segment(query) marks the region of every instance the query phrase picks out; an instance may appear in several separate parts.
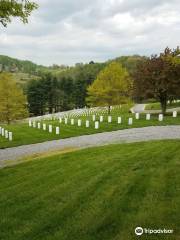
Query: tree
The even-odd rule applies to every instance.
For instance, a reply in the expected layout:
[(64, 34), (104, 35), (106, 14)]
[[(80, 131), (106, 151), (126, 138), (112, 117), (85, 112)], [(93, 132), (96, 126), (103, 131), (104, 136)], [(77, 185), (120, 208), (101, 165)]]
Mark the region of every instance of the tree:
[(61, 91), (61, 110), (69, 110), (74, 108), (75, 106), (75, 102), (74, 95), (75, 91), (73, 79), (70, 77), (65, 77), (61, 78), (59, 83), (59, 87)]
[(23, 23), (27, 23), (28, 22), (28, 18), (33, 10), (37, 9), (38, 5), (34, 2), (30, 2), (29, 0), (8, 0), (1, 0), (0, 3), (0, 23), (4, 26), (6, 27), (9, 22), (10, 24), (12, 16), (13, 17), (19, 17)]
[(87, 103), (88, 101), (91, 105), (98, 106), (108, 106), (109, 108), (109, 113), (110, 111), (110, 106), (118, 104), (127, 103), (131, 94), (132, 85), (132, 81), (126, 69), (122, 67), (122, 65), (116, 62), (113, 62), (110, 64), (103, 70), (98, 74), (97, 78), (88, 88), (88, 94)]
[(5, 122), (9, 124), (14, 120), (18, 120), (27, 117), (26, 98), (23, 93), (22, 89), (20, 89), (12, 78), (10, 74), (4, 73), (0, 73), (0, 121)]
[(137, 67), (137, 69), (133, 75), (134, 79), (134, 83), (136, 95), (140, 96), (144, 98), (155, 98), (159, 101), (161, 105), (162, 113), (165, 114), (167, 106), (167, 101), (177, 97), (180, 95), (180, 65), (179, 52), (180, 54), (179, 47), (173, 50), (166, 48), (164, 52), (159, 55), (154, 55), (141, 62)]
[(28, 83), (27, 88), (27, 97), (29, 110), (30, 114), (36, 115), (36, 116), (44, 114), (46, 110), (47, 96), (46, 88), (43, 80), (41, 79), (39, 80), (32, 80)]

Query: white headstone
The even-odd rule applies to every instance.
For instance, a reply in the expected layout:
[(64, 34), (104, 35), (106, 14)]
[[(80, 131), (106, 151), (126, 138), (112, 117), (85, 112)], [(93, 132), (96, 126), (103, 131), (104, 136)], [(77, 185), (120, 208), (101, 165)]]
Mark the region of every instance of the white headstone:
[(36, 128), (36, 122), (34, 120), (33, 124), (33, 128)]
[(38, 129), (42, 128), (41, 127), (41, 125), (38, 121)]
[(74, 125), (74, 119), (71, 119), (71, 125)]
[(132, 125), (133, 123), (133, 118), (129, 118), (128, 121), (128, 125)]
[(95, 123), (95, 129), (99, 129), (99, 122), (97, 120)]
[(7, 139), (9, 135), (8, 132), (8, 130), (5, 130), (5, 138)]
[(32, 127), (32, 122), (33, 121), (29, 120), (29, 127)]
[(2, 127), (0, 127), (0, 135), (2, 132)]
[(44, 132), (46, 129), (46, 125), (47, 124), (43, 123), (43, 128)]
[(2, 128), (1, 135), (4, 136), (5, 132), (4, 128)]
[(100, 116), (100, 122), (103, 122), (103, 116)]
[(135, 118), (138, 120), (140, 117), (139, 113), (135, 113)]
[(90, 124), (89, 120), (86, 120), (86, 127), (89, 128)]
[(58, 127), (56, 127), (56, 135), (59, 135), (60, 133), (60, 128)]
[(149, 113), (147, 114), (146, 115), (146, 120), (150, 120), (151, 116)]
[(9, 132), (9, 141), (12, 141), (13, 140), (12, 133), (13, 132)]
[(82, 123), (81, 119), (78, 119), (78, 126), (81, 126), (82, 124)]
[(122, 118), (120, 117), (118, 117), (118, 124), (121, 124), (122, 122)]
[(64, 124), (68, 124), (68, 118), (65, 118), (64, 122), (66, 123)]
[(59, 122), (62, 123), (62, 118), (59, 118)]
[(177, 116), (177, 111), (173, 111), (173, 117), (176, 118)]
[(112, 116), (108, 116), (108, 123), (111, 123), (112, 121)]
[(94, 121), (96, 120), (96, 116), (94, 114), (92, 117), (93, 122)]
[(159, 114), (159, 121), (163, 121), (163, 114)]
[(49, 133), (52, 133), (52, 125), (49, 125)]

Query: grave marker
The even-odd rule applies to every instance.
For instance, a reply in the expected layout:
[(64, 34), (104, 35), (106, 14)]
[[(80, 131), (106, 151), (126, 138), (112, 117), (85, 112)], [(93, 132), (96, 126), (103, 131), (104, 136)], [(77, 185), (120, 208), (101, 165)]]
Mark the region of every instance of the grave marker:
[(5, 132), (4, 128), (2, 128), (1, 135), (4, 136)]
[(99, 122), (97, 120), (95, 123), (95, 129), (99, 129)]
[(159, 114), (159, 121), (163, 121), (163, 114)]
[(46, 125), (47, 124), (43, 123), (43, 130), (46, 131)]
[(108, 116), (108, 123), (111, 123), (112, 121), (112, 116)]
[(49, 125), (49, 133), (52, 133), (52, 125)]
[(86, 126), (88, 129), (90, 125), (89, 120), (86, 120)]
[(146, 120), (150, 120), (151, 116), (149, 113), (147, 114), (146, 115)]
[(71, 125), (74, 125), (74, 119), (71, 119)]
[(100, 116), (100, 122), (103, 122), (103, 116)]
[(33, 121), (29, 120), (29, 127), (32, 127), (32, 122)]
[(5, 130), (5, 137), (7, 140), (8, 136), (8, 130)]
[(59, 135), (60, 133), (60, 128), (58, 127), (56, 127), (56, 135)]
[(133, 123), (133, 118), (129, 118), (128, 121), (128, 125), (132, 125)]
[(41, 127), (41, 125), (38, 121), (38, 129), (42, 128)]
[(138, 120), (140, 117), (139, 113), (136, 113), (135, 116), (136, 119)]
[(173, 111), (173, 118), (176, 118), (177, 116), (177, 111)]
[(79, 118), (78, 120), (78, 126), (80, 127), (82, 124), (82, 122)]
[(12, 133), (13, 132), (9, 132), (9, 141), (12, 141), (13, 140)]
[(122, 122), (122, 118), (120, 117), (118, 117), (118, 124), (121, 124)]
[(64, 118), (66, 119), (64, 120), (66, 125), (68, 124), (68, 118)]

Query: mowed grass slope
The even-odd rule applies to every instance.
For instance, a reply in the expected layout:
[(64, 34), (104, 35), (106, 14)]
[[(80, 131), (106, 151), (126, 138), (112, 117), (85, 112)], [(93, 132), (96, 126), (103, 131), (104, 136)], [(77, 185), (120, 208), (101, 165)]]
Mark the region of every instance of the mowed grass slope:
[(142, 236), (141, 239), (172, 239), (176, 240), (180, 238), (179, 224), (180, 208), (180, 141), (158, 141), (153, 142), (113, 145), (103, 147), (88, 149), (66, 154), (43, 158), (0, 170), (0, 210), (1, 214), (0, 223), (0, 239), (7, 240), (100, 240), (130, 240), (137, 239), (134, 233), (135, 227), (140, 226), (150, 228), (163, 228), (174, 229), (174, 235)]
[[(179, 112), (177, 118), (173, 118), (171, 114), (165, 116), (163, 121), (161, 122), (158, 121), (158, 114), (151, 115), (151, 120), (146, 120), (146, 114), (140, 114), (140, 119), (136, 120), (134, 114), (128, 113), (128, 108), (123, 109), (116, 109), (111, 112), (112, 119), (112, 123), (108, 123), (108, 113), (103, 114), (99, 113), (96, 117), (96, 121), (99, 121), (100, 115), (104, 115), (104, 121), (100, 123), (99, 129), (95, 129), (95, 124), (92, 120), (92, 115), (87, 117), (83, 116), (70, 117), (67, 126), (64, 122), (60, 123), (56, 120), (50, 121), (41, 121), (41, 129), (33, 128), (28, 126), (28, 123), (23, 123), (8, 125), (3, 126), (8, 130), (13, 132), (13, 141), (9, 142), (8, 140), (1, 136), (0, 137), (0, 148), (4, 148), (17, 146), (21, 145), (37, 143), (47, 141), (58, 139), (62, 139), (66, 138), (92, 134), (103, 132), (107, 132), (125, 129), (130, 128), (144, 127), (151, 126), (180, 125), (180, 114)], [(53, 125), (53, 133), (48, 133), (48, 127), (49, 123)], [(55, 135), (55, 130), (56, 126), (60, 126), (60, 135)], [(133, 124), (128, 126), (128, 118), (133, 117)], [(90, 127), (86, 129), (85, 123), (86, 119), (90, 121)], [(47, 130), (45, 131), (42, 130), (42, 126), (43, 122), (47, 124)], [(70, 118), (74, 118), (75, 122), (75, 125), (70, 125)], [(117, 123), (118, 116), (122, 117), (122, 123), (120, 124)], [(82, 126), (78, 127), (78, 119), (82, 119)]]

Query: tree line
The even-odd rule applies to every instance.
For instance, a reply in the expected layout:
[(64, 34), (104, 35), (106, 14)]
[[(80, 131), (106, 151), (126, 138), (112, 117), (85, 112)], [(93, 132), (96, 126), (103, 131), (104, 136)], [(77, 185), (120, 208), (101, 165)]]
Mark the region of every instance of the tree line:
[(62, 72), (56, 76), (55, 74), (51, 73), (46, 73), (42, 75), (40, 80), (33, 80), (28, 83), (25, 89), (27, 95), (28, 103), (30, 114), (35, 115), (43, 115), (41, 114), (63, 111), (75, 108), (81, 108), (86, 105), (87, 87), (89, 85), (94, 81), (99, 71), (103, 68), (103, 64), (93, 63), (94, 64), (79, 65), (75, 67)]
[(35, 116), (78, 108), (82, 108), (85, 106), (109, 106), (109, 111), (111, 105), (116, 105), (126, 103), (133, 100), (136, 102), (141, 101), (145, 101), (150, 98), (154, 98), (161, 103), (162, 113), (166, 115), (167, 102), (180, 98), (180, 50), (178, 47), (172, 50), (168, 48), (158, 55), (153, 55), (150, 57), (122, 57), (115, 60), (104, 63), (97, 63), (91, 62), (88, 64), (78, 64), (74, 67), (68, 68), (57, 74), (49, 73), (43, 73), (40, 79), (32, 80), (24, 87), (24, 94), (21, 88), (17, 86), (10, 75), (4, 72), (0, 73), (0, 89), (1, 93), (0, 106), (0, 121), (5, 121), (9, 123), (13, 120), (23, 118), (28, 108), (30, 116)]

